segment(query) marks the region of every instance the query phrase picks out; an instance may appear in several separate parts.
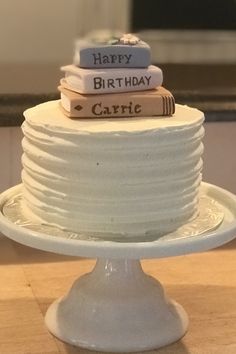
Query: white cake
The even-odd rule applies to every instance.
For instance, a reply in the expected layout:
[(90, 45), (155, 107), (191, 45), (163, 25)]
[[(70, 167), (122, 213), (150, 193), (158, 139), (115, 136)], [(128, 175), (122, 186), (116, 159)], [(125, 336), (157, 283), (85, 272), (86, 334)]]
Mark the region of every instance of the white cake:
[(111, 119), (87, 119), (71, 120), (60, 111), (59, 101), (51, 101), (39, 105), (26, 111), (23, 126), (24, 137), (23, 142), (24, 154), (22, 158), (23, 164), (22, 180), (24, 189), (23, 194), (23, 207), (28, 216), (41, 222), (76, 232), (111, 238), (121, 235), (125, 237), (142, 236), (152, 234), (159, 235), (172, 231), (197, 216), (198, 210), (198, 201), (202, 164), (201, 156), (203, 151), (202, 139), (204, 132), (202, 125), (205, 115), (200, 111), (186, 106), (176, 105), (176, 113), (170, 117), (155, 117)]

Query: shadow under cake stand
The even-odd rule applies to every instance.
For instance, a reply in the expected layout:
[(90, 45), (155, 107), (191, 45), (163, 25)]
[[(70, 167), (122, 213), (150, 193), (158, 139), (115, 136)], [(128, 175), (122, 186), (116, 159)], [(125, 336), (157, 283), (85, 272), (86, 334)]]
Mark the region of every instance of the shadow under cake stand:
[(35, 224), (24, 218), (20, 207), (22, 198), (21, 196), (22, 184), (12, 188), (0, 195), (0, 229), (3, 234), (20, 243), (39, 249), (66, 255), (99, 258), (93, 271), (77, 279), (67, 295), (54, 302), (47, 311), (45, 320), (48, 328), (54, 335), (64, 341), (74, 345), (94, 350), (120, 352), (129, 352), (156, 349), (178, 340), (185, 334), (188, 326), (188, 317), (182, 306), (167, 297), (160, 283), (152, 277), (144, 273), (141, 267), (140, 259), (168, 257), (203, 251), (217, 247), (233, 239), (236, 235), (236, 198), (233, 194), (213, 185), (202, 183), (200, 216), (195, 221), (184, 226), (174, 233), (159, 238), (151, 237), (145, 240), (134, 240), (126, 242), (105, 240), (67, 232), (50, 227)]

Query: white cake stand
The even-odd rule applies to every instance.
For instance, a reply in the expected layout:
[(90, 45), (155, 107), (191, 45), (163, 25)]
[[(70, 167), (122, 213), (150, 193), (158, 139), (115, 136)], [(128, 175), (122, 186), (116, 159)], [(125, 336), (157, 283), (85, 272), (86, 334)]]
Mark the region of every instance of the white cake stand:
[(233, 239), (236, 235), (236, 196), (218, 187), (203, 183), (202, 188), (202, 193), (216, 201), (224, 213), (224, 220), (214, 231), (206, 232), (202, 234), (179, 237), (162, 237), (156, 240), (145, 242), (117, 242), (113, 241), (84, 239), (82, 240), (57, 237), (33, 230), (25, 224), (25, 226), (15, 224), (3, 211), (6, 203), (10, 203), (21, 191), (21, 185), (9, 189), (0, 196), (0, 230), (7, 236), (16, 241), (32, 247), (57, 253), (69, 255), (98, 258), (97, 264), (92, 272), (83, 276), (76, 281), (67, 295), (53, 303), (49, 308), (46, 315), (46, 324), (49, 330), (57, 337), (64, 341), (74, 345), (90, 349), (103, 351), (126, 352), (142, 351), (158, 348), (176, 341), (184, 335), (188, 326), (188, 318), (183, 308), (175, 302), (167, 298), (161, 285), (157, 280), (145, 274), (142, 270), (139, 259), (169, 257), (207, 250), (221, 245)]

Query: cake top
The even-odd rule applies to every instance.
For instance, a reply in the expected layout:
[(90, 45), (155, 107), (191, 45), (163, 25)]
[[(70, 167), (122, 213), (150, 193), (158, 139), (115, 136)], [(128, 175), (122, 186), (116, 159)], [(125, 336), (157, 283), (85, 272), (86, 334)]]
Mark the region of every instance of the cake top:
[(159, 129), (164, 129), (167, 131), (176, 127), (177, 130), (187, 128), (203, 122), (204, 118), (203, 112), (187, 106), (176, 105), (176, 112), (167, 119), (165, 117), (157, 119), (154, 117), (130, 118), (125, 118), (121, 119), (117, 118), (103, 119), (85, 119), (75, 120), (69, 119), (65, 116), (60, 108), (59, 103), (61, 101), (56, 100), (40, 104), (32, 108), (27, 109), (24, 113), (25, 119), (29, 124), (39, 128), (43, 126), (45, 128), (49, 131), (67, 134), (75, 133), (86, 134), (105, 134), (107, 133), (117, 135), (141, 134), (150, 133)]

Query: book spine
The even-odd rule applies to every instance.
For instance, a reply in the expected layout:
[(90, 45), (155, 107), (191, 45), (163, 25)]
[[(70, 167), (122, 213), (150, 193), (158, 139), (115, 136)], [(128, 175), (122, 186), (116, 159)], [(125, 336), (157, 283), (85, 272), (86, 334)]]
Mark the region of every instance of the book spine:
[(160, 97), (162, 98), (163, 115), (165, 116), (168, 115), (171, 115), (175, 113), (175, 101), (173, 96), (171, 95), (164, 95)]
[(80, 118), (94, 118), (123, 117), (158, 116), (168, 116), (174, 113), (175, 109), (175, 103), (172, 95), (149, 96), (139, 97), (127, 97), (124, 95), (115, 98), (116, 95), (108, 95), (107, 97), (91, 96), (87, 99), (75, 99), (70, 101), (70, 109), (68, 112), (68, 104), (63, 98), (63, 94), (61, 97), (61, 103), (66, 112), (69, 117)]

